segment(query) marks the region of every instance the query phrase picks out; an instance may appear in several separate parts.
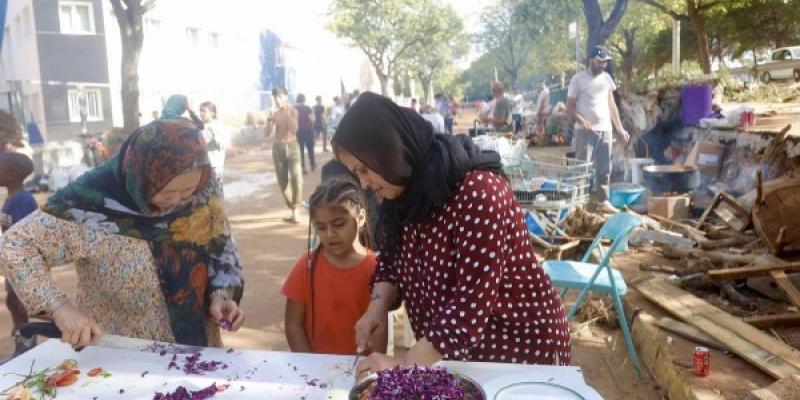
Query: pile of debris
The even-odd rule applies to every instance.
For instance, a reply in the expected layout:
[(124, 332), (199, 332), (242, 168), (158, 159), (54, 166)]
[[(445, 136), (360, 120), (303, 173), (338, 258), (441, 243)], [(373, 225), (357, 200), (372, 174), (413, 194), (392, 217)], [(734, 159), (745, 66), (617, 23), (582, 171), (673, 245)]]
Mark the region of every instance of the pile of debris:
[(792, 262), (795, 251), (800, 250), (800, 231), (793, 229), (800, 221), (800, 179), (783, 178), (762, 184), (759, 174), (754, 194), (738, 199), (724, 192), (719, 193), (697, 221), (675, 221), (656, 216), (643, 216), (649, 223), (647, 228), (632, 235), (630, 244), (641, 246), (640, 251), (657, 253), (672, 262), (640, 264), (639, 270), (666, 274), (634, 285), (645, 297), (681, 320), (671, 322), (662, 328), (681, 334), (670, 327), (677, 324), (695, 333), (683, 335), (695, 341), (729, 350), (776, 378), (783, 378), (800, 373), (800, 336), (797, 328), (800, 324), (800, 262)]

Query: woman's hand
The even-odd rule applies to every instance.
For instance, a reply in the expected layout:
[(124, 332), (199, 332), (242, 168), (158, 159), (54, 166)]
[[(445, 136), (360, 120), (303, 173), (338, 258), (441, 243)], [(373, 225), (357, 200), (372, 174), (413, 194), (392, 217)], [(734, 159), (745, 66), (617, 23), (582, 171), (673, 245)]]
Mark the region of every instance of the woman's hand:
[(380, 335), (386, 335), (388, 322), (387, 315), (387, 311), (381, 307), (376, 307), (370, 306), (361, 318), (357, 322), (355, 326), (355, 332), (357, 352), (359, 354), (369, 351), (378, 351), (385, 352), (385, 348), (381, 349), (377, 348), (382, 344), (385, 346), (386, 339), (380, 340)]
[(211, 303), (209, 309), (209, 313), (216, 323), (223, 327), (225, 329), (231, 331), (237, 331), (243, 324), (245, 317), (244, 313), (235, 301), (218, 296), (211, 296)]
[(61, 306), (51, 314), (53, 321), (62, 333), (61, 341), (70, 344), (73, 348), (84, 347), (91, 344), (96, 344), (102, 335), (102, 331), (98, 325), (93, 319), (82, 312), (74, 305), (68, 303)]
[(359, 362), (356, 368), (356, 381), (360, 380), (372, 373), (376, 373), (380, 371), (387, 370), (403, 364), (402, 358), (394, 357), (379, 353), (373, 353)]

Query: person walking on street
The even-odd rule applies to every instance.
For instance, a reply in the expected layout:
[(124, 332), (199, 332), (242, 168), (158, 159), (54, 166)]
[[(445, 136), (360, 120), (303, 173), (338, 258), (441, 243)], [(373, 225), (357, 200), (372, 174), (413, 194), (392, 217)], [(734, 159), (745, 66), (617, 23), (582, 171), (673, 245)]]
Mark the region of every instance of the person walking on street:
[(270, 111), (266, 128), (266, 137), (270, 138), (274, 130), (275, 138), (272, 149), (272, 155), (278, 182), (280, 188), (287, 206), (291, 211), (291, 216), (283, 220), (287, 222), (300, 223), (298, 207), (302, 198), (302, 180), (300, 154), (300, 150), (297, 139), (298, 124), (297, 111), (288, 104), (288, 98), (285, 91), (280, 88), (275, 88), (272, 92), (274, 99), (275, 108)]
[(204, 124), (203, 135), (206, 142), (206, 146), (210, 163), (213, 170), (222, 187), (226, 150), (229, 144), (229, 134), (220, 121), (217, 116), (217, 112), (216, 105), (209, 100), (200, 104), (199, 109), (200, 118)]
[(332, 106), (329, 112), (328, 119), (328, 123), (331, 131), (335, 133), (335, 130), (338, 126), (341, 119), (346, 111), (341, 98), (339, 96), (335, 96), (333, 100), (334, 100), (334, 106)]
[(577, 158), (589, 162), (594, 162), (596, 173), (593, 191), (600, 210), (615, 212), (614, 208), (608, 201), (608, 187), (611, 175), (612, 135), (612, 124), (621, 140), (626, 143), (629, 139), (629, 135), (622, 125), (616, 103), (613, 96), (616, 86), (613, 80), (605, 70), (611, 57), (603, 46), (596, 46), (590, 52), (586, 69), (573, 76), (569, 84), (567, 109), (569, 116), (575, 120), (575, 137)]
[(309, 170), (306, 167), (304, 151), (307, 151), (308, 155), (310, 170), (314, 171), (316, 166), (315, 161), (314, 148), (315, 140), (313, 126), (314, 118), (312, 109), (305, 104), (305, 96), (299, 93), (296, 99), (297, 104), (296, 106), (298, 123), (297, 137), (300, 147), (301, 163), (303, 175), (307, 175)]
[(438, 112), (443, 118), (445, 128), (444, 133), (453, 134), (453, 118), (452, 105), (448, 98), (441, 94), (437, 94), (438, 98), (436, 102)]
[(313, 114), (314, 122), (314, 135), (315, 141), (322, 135), (323, 151), (328, 153), (328, 134), (327, 127), (325, 123), (326, 119), (325, 116), (326, 112), (325, 107), (322, 103), (322, 97), (317, 95), (316, 99), (316, 104), (313, 108), (314, 116)]
[(538, 95), (536, 113), (536, 124), (535, 137), (537, 141), (545, 137), (545, 131), (550, 111), (550, 93), (546, 81), (542, 81), (540, 84), (540, 91)]
[(519, 91), (515, 91), (513, 98), (513, 111), (512, 113), (513, 127), (515, 135), (519, 133), (522, 127), (522, 115), (526, 106), (525, 101), (523, 95)]

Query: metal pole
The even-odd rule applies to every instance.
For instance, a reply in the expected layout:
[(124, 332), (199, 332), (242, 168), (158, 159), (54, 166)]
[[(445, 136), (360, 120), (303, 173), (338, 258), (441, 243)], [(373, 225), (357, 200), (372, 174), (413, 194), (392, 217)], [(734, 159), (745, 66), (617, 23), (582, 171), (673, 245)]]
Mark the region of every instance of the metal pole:
[(672, 40), (672, 73), (676, 74), (680, 73), (680, 21), (676, 19), (673, 19)]
[(579, 26), (576, 20), (575, 27), (575, 40), (576, 38), (575, 48), (576, 54), (575, 52), (576, 58), (576, 73), (580, 71), (580, 60), (579, 39)]

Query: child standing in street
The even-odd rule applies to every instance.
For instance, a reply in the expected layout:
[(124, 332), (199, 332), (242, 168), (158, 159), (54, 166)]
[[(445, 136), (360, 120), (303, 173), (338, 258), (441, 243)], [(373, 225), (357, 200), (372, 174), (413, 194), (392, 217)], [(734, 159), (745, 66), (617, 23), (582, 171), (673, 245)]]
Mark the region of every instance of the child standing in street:
[[(7, 196), (0, 213), (0, 231), (5, 231), (29, 214), (33, 213), (38, 207), (37, 203), (33, 196), (23, 188), (23, 182), (33, 171), (33, 164), (30, 158), (23, 154), (11, 152), (0, 153), (0, 186), (7, 188)], [(35, 346), (35, 337), (27, 339), (19, 335), (19, 328), (28, 322), (28, 317), (26, 309), (7, 280), (5, 280), (5, 287), (7, 292), (6, 305), (11, 315), (13, 324), (12, 335), (15, 347), (14, 356), (21, 354)]]
[[(370, 300), (370, 281), (376, 265), (375, 255), (367, 248), (370, 242), (366, 223), (366, 201), (362, 191), (354, 179), (347, 177), (335, 177), (321, 183), (309, 200), (311, 223), (320, 238), (319, 246), (299, 259), (283, 286), (282, 292), (287, 297), (285, 313), (285, 332), (290, 349), (295, 352), (306, 352), (351, 355), (356, 353), (354, 329), (356, 323), (366, 310)], [(378, 346), (386, 347), (384, 331), (384, 342)]]

